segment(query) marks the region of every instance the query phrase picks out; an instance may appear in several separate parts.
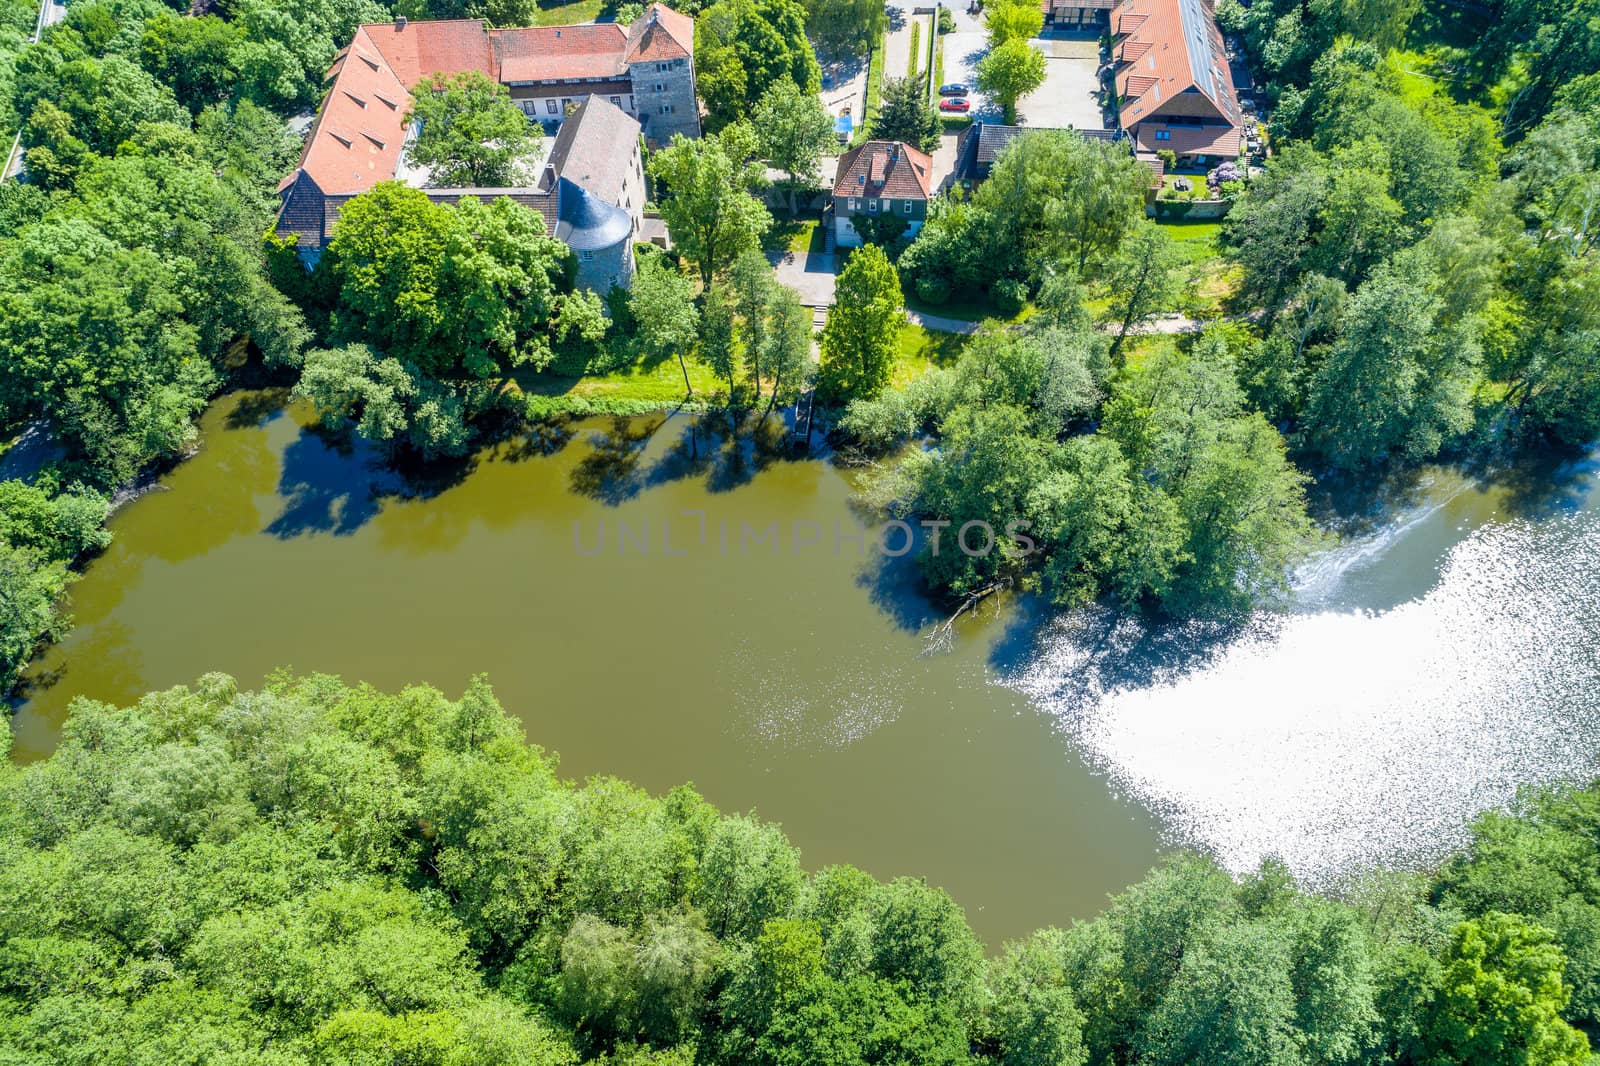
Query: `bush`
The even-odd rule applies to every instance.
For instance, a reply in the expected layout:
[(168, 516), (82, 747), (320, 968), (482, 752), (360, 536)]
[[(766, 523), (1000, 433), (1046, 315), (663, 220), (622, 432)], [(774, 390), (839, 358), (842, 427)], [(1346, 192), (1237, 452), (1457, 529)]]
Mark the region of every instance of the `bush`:
[(951, 287), (948, 278), (942, 276), (926, 274), (917, 278), (914, 286), (918, 297), (923, 302), (933, 304), (942, 304), (949, 300), (951, 293)]
[(992, 290), (993, 301), (997, 310), (1007, 316), (1015, 315), (1023, 309), (1028, 295), (1028, 288), (1024, 282), (1011, 278), (1004, 278), (995, 283)]
[(953, 14), (949, 8), (941, 5), (938, 9), (938, 31), (941, 36), (955, 32), (956, 27)]

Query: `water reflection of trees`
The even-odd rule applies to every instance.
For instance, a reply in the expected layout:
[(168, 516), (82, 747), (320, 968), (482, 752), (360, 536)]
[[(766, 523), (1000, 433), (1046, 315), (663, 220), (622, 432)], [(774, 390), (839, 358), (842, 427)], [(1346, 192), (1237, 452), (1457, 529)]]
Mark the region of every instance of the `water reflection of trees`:
[[(718, 494), (743, 486), (777, 462), (810, 459), (809, 455), (798, 455), (789, 445), (786, 426), (781, 420), (752, 415), (743, 421), (725, 424), (719, 419), (695, 416), (680, 419), (669, 417), (621, 417), (613, 419), (607, 431), (589, 434), (590, 452), (576, 465), (571, 476), (572, 491), (614, 507), (634, 498), (647, 489), (681, 481), (702, 479), (707, 490)], [(651, 443), (669, 423), (679, 428), (663, 451), (647, 464)]]

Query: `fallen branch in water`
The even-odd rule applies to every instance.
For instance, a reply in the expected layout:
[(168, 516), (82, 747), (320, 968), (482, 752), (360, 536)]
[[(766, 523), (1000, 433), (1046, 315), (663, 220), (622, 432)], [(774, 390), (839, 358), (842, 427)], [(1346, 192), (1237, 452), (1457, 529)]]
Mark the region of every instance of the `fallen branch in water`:
[(997, 580), (968, 595), (954, 613), (933, 628), (927, 639), (923, 655), (949, 651), (953, 645), (955, 623), (966, 613), (974, 608), (987, 597), (1005, 587), (1009, 583), (1003, 580)]

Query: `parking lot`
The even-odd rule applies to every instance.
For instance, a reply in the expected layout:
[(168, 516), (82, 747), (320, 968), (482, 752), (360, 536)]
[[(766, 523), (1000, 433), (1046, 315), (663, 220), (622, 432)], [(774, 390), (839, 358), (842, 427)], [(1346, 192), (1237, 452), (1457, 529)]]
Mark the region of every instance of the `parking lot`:
[(1019, 124), (1043, 128), (1101, 129), (1106, 126), (1098, 96), (1099, 46), (1097, 36), (1089, 33), (1036, 38), (1031, 43), (1046, 55), (1045, 81), (1039, 88), (1018, 102)]
[[(1045, 80), (1041, 87), (1018, 102), (1019, 124), (1037, 127), (1092, 129), (1106, 128), (1098, 98), (1099, 43), (1096, 33), (1038, 37), (1029, 42), (1046, 56)], [(976, 65), (987, 51), (987, 33), (975, 19), (960, 19), (958, 31), (944, 37), (944, 82), (976, 86)], [(988, 122), (1002, 122), (1001, 109), (975, 90), (971, 95), (973, 119)]]

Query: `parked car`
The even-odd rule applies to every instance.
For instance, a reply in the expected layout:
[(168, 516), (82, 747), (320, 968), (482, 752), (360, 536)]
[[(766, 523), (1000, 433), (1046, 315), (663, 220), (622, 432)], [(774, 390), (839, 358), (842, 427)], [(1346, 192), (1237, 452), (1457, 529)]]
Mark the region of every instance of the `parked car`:
[(971, 104), (967, 98), (947, 98), (941, 100), (939, 106), (940, 112), (965, 113), (970, 111)]
[(958, 83), (944, 84), (939, 89), (940, 97), (962, 97), (967, 96), (969, 91), (966, 85)]

